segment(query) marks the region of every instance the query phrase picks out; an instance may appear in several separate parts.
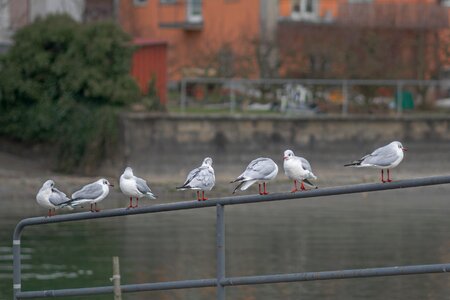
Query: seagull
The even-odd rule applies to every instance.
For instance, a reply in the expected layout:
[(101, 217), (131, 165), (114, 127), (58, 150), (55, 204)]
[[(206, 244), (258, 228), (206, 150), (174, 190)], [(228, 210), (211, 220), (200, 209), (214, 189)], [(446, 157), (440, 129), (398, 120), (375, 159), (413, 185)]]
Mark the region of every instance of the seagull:
[(297, 186), (297, 181), (301, 181), (301, 191), (306, 190), (304, 184), (305, 183), (313, 187), (318, 188), (308, 180), (311, 179), (316, 180), (317, 178), (313, 173), (310, 163), (304, 158), (295, 156), (292, 150), (286, 150), (284, 153), (284, 162), (283, 166), (287, 177), (294, 180), (294, 189), (291, 190), (292, 193), (298, 191)]
[[(152, 192), (147, 183), (144, 179), (134, 176), (133, 171), (131, 167), (126, 167), (124, 172), (120, 178), (120, 189), (125, 195), (130, 197), (130, 205), (126, 208), (134, 208), (138, 207), (138, 202), (139, 198), (146, 197), (152, 199), (156, 199), (156, 196)], [(132, 206), (132, 198), (136, 196), (136, 206)]]
[[(398, 141), (394, 141), (389, 144), (385, 146), (379, 148), (374, 151), (370, 154), (365, 156), (360, 159), (348, 164), (343, 166), (362, 167), (368, 167), (381, 169), (381, 180), (383, 183), (392, 181), (390, 177), (390, 169), (395, 168), (402, 161), (404, 157), (404, 152), (408, 150)], [(387, 180), (384, 180), (384, 169), (387, 169)]]
[(55, 184), (53, 180), (47, 180), (43, 185), (39, 191), (36, 196), (37, 203), (48, 210), (48, 218), (55, 214), (56, 209), (62, 208), (67, 207), (73, 208), (67, 203), (71, 201), (66, 195), (66, 194), (62, 192), (55, 188)]
[[(259, 195), (267, 195), (268, 193), (266, 190), (266, 182), (275, 178), (278, 172), (278, 167), (272, 159), (268, 158), (258, 158), (252, 161), (251, 161), (244, 172), (234, 180), (229, 183), (239, 182), (239, 183), (234, 190), (233, 194), (240, 188), (241, 190), (245, 190), (257, 181), (259, 185)], [(263, 191), (261, 191), (261, 181), (263, 184)]]
[[(113, 185), (109, 183), (109, 181), (103, 178), (91, 183), (86, 185), (79, 190), (73, 193), (71, 197), (70, 205), (74, 207), (78, 206), (82, 206), (85, 204), (90, 204), (90, 212), (96, 212), (101, 211), (97, 207), (97, 203), (101, 201), (106, 198), (109, 193), (109, 187), (113, 187)], [(93, 205), (96, 205), (94, 210)]]
[[(214, 187), (215, 183), (215, 177), (214, 170), (212, 167), (212, 160), (210, 157), (206, 157), (203, 161), (201, 166), (192, 170), (188, 175), (183, 185), (175, 188), (181, 190), (189, 189), (193, 190), (197, 190), (197, 201), (204, 201), (209, 198), (205, 198), (205, 191), (210, 191)], [(202, 191), (202, 196), (200, 199), (200, 191)]]

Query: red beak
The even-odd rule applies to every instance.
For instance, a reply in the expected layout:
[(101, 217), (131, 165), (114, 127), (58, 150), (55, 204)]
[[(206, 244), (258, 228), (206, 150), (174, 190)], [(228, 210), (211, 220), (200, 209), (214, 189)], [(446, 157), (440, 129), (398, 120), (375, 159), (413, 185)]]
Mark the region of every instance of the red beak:
[(286, 156), (284, 156), (284, 160), (285, 160), (289, 157)]
[(402, 149), (405, 153), (407, 150), (407, 148), (403, 147)]

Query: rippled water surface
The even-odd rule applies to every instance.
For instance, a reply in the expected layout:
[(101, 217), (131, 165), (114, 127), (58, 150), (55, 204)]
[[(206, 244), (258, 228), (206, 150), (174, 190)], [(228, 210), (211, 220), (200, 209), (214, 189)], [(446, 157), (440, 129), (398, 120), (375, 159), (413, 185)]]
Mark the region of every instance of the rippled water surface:
[[(450, 186), (432, 187), (321, 198), (283, 201), (275, 203), (259, 203), (226, 207), (226, 260), (227, 276), (237, 276), (374, 267), (415, 264), (450, 263)], [(213, 278), (215, 274), (215, 208), (201, 209), (38, 226), (26, 228), (22, 237), (23, 291), (111, 285), (112, 255), (120, 257), (123, 284), (141, 283), (191, 279)], [(227, 299), (442, 299), (448, 299), (450, 279), (448, 274), (436, 274), (364, 279), (359, 279), (233, 287), (227, 288)], [(21, 218), (43, 214), (32, 205), (12, 214), (3, 205), (0, 216), (0, 299), (11, 299), (12, 275), (11, 237), (14, 226)], [(123, 299), (214, 299), (215, 288), (125, 294)], [(118, 193), (113, 193), (104, 206), (112, 207), (125, 206), (126, 202)], [(158, 203), (173, 201), (175, 193), (159, 197)], [(111, 295), (86, 297), (82, 299), (111, 299)], [(188, 193), (183, 196), (187, 199), (192, 195)], [(142, 205), (150, 203), (142, 200)]]

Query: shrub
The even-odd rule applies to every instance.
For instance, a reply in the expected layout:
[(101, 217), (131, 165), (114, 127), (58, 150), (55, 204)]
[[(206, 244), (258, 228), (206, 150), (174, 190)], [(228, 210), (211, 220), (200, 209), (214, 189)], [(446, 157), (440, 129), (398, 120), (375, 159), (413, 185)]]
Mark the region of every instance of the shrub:
[(50, 143), (56, 147), (57, 169), (65, 171), (72, 171), (76, 169), (84, 169), (98, 165), (99, 159), (114, 142), (118, 110), (123, 107), (137, 100), (139, 96), (138, 86), (129, 74), (131, 57), (133, 50), (128, 35), (112, 22), (104, 22), (88, 24), (79, 24), (66, 15), (53, 15), (35, 22), (17, 32), (14, 37), (15, 44), (0, 60), (0, 134), (23, 141)]

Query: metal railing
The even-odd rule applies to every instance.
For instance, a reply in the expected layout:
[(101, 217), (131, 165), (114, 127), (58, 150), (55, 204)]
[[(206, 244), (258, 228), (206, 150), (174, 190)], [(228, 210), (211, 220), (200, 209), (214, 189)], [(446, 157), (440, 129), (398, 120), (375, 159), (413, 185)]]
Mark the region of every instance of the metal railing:
[(287, 85), (299, 85), (309, 87), (334, 87), (339, 89), (342, 98), (341, 102), (341, 114), (346, 115), (349, 111), (352, 87), (362, 86), (373, 87), (387, 87), (395, 90), (393, 93), (395, 109), (398, 115), (403, 113), (403, 93), (407, 87), (439, 87), (442, 81), (436, 80), (419, 80), (401, 79), (395, 80), (373, 79), (298, 79), (255, 79), (233, 78), (209, 78), (193, 77), (191, 78), (182, 78), (180, 82), (181, 86), (180, 98), (179, 103), (181, 112), (185, 112), (188, 105), (188, 86), (193, 85), (212, 85), (225, 87), (228, 94), (228, 107), (230, 113), (235, 113), (237, 106), (237, 94), (247, 92), (240, 90), (264, 86), (279, 87)]
[(225, 231), (224, 206), (231, 205), (308, 198), (388, 190), (445, 184), (450, 184), (450, 176), (436, 176), (432, 177), (396, 181), (389, 183), (375, 183), (325, 188), (296, 193), (276, 193), (263, 196), (255, 195), (219, 198), (206, 201), (189, 201), (154, 205), (130, 210), (123, 208), (107, 210), (96, 213), (87, 212), (59, 215), (51, 217), (39, 217), (24, 219), (17, 224), (13, 236), (13, 279), (14, 299), (41, 298), (49, 297), (93, 295), (113, 293), (113, 286), (108, 286), (81, 288), (35, 291), (21, 291), (21, 233), (25, 227), (45, 224), (143, 214), (211, 207), (216, 207), (216, 278), (164, 282), (120, 285), (123, 293), (192, 288), (216, 287), (218, 300), (225, 300), (225, 287), (260, 284), (355, 278), (388, 276), (450, 272), (450, 263), (423, 265), (398, 266), (377, 268), (326, 271), (237, 277), (226, 277), (225, 262)]

